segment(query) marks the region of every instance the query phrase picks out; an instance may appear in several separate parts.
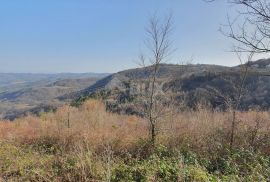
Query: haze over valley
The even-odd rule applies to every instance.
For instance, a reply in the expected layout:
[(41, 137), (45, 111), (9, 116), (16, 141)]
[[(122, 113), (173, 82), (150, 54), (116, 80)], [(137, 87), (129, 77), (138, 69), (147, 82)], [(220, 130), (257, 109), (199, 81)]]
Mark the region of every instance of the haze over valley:
[(22, 116), (30, 112), (38, 114), (38, 113), (46, 111), (55, 109), (65, 103), (58, 100), (57, 97), (73, 92), (81, 90), (88, 87), (93, 84), (98, 80), (108, 75), (109, 74), (104, 73), (99, 74), (95, 73), (85, 73), (77, 74), (71, 73), (49, 74), (38, 74), (16, 73), (1, 73), (0, 80), (0, 114), (1, 118), (6, 119), (14, 119), (19, 116)]

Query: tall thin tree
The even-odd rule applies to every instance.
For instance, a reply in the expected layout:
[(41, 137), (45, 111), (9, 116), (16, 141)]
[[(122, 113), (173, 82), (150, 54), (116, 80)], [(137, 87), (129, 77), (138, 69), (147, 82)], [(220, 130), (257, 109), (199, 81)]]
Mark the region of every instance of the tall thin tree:
[[(147, 56), (140, 56), (141, 63), (146, 69), (150, 69), (150, 74), (148, 75), (147, 84), (146, 82), (147, 87), (145, 92), (145, 96), (146, 102), (144, 114), (149, 122), (149, 132), (152, 144), (155, 145), (158, 128), (158, 123), (161, 115), (161, 111), (159, 108), (160, 104), (158, 96), (157, 82), (160, 66), (161, 64), (167, 62), (168, 58), (172, 51), (171, 44), (170, 36), (172, 31), (172, 16), (170, 15), (163, 19), (162, 20), (156, 16), (154, 16), (149, 19), (149, 23), (146, 29), (146, 33), (147, 37), (145, 44), (147, 48)], [(148, 68), (145, 67), (148, 66)]]

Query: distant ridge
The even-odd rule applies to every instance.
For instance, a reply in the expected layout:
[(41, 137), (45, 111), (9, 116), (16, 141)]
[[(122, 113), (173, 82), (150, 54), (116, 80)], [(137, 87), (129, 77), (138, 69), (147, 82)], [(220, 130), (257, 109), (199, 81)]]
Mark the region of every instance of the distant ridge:
[(17, 116), (21, 116), (28, 112), (32, 113), (36, 113), (43, 110), (47, 111), (50, 108), (54, 109), (59, 106), (65, 103), (57, 99), (57, 97), (68, 93), (78, 91), (83, 89), (93, 84), (98, 80), (110, 74), (102, 73), (78, 73), (80, 74), (72, 73), (46, 74), (20, 73), (0, 73), (0, 117), (8, 119), (13, 119), (17, 117)]
[[(75, 74), (71, 73), (53, 74), (7, 74), (5, 80), (0, 81), (2, 85), (0, 95), (0, 114), (3, 118), (12, 119), (23, 115), (28, 112), (37, 113), (40, 111), (54, 109), (60, 105), (71, 102), (77, 105), (89, 98), (94, 98), (98, 95), (103, 95), (103, 99), (110, 111), (130, 114), (138, 113), (133, 106), (133, 100), (140, 95), (142, 86), (151, 73), (152, 66), (145, 68), (138, 68), (121, 71), (113, 74), (97, 74), (93, 73)], [(194, 108), (199, 104), (205, 104), (209, 107), (216, 109), (226, 109), (224, 98), (228, 98), (232, 99), (235, 97), (237, 84), (241, 75), (241, 65), (230, 67), (217, 65), (199, 64), (178, 65), (170, 64), (162, 64), (157, 74), (160, 93), (167, 93), (163, 95), (173, 94), (174, 100), (184, 108)], [(245, 110), (259, 108), (267, 111), (270, 107), (270, 75), (270, 59), (262, 59), (248, 63), (249, 70), (245, 85), (245, 93), (241, 101), (241, 110)], [(8, 86), (4, 86), (7, 82), (9, 80)]]
[[(216, 65), (197, 64), (195, 65), (184, 65), (162, 64), (158, 72), (158, 81), (161, 86), (161, 91), (167, 90), (170, 92), (175, 94), (175, 99), (179, 99), (179, 103), (182, 103), (181, 99), (184, 99), (186, 107), (194, 107), (199, 104), (202, 103), (214, 108), (225, 108), (222, 98), (235, 98), (237, 84), (241, 75), (240, 66), (229, 67)], [(61, 100), (75, 100), (75, 102), (81, 102), (89, 97), (93, 97), (96, 93), (103, 92), (107, 92), (106, 102), (113, 101), (113, 102), (117, 112), (121, 112), (133, 104), (126, 101), (136, 97), (140, 94), (139, 85), (142, 84), (151, 72), (151, 67), (150, 67), (125, 70), (108, 76), (100, 80), (94, 84), (80, 91), (58, 97)], [(270, 109), (270, 77), (266, 74), (270, 72), (270, 59), (262, 59), (260, 60), (249, 63), (249, 72), (246, 81), (245, 95), (242, 99), (241, 108), (245, 110), (259, 107), (263, 109)]]

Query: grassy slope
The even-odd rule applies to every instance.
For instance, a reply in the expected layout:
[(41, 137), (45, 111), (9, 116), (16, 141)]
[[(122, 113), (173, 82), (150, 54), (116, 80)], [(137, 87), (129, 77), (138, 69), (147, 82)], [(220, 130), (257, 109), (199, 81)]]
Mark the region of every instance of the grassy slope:
[(66, 106), (61, 108), (55, 113), (42, 114), (39, 118), (30, 116), (19, 119), (14, 122), (0, 122), (0, 178), (9, 181), (123, 181), (256, 181), (270, 181), (270, 164), (269, 157), (270, 145), (269, 114), (264, 112), (250, 112), (237, 113), (238, 123), (235, 146), (232, 151), (228, 149), (229, 123), (230, 113), (212, 112), (201, 108), (197, 112), (192, 111), (169, 115), (162, 119), (157, 147), (152, 148), (147, 141), (148, 125), (143, 119), (133, 116), (119, 115), (106, 112), (103, 104), (95, 100), (89, 100), (79, 108), (75, 108)]

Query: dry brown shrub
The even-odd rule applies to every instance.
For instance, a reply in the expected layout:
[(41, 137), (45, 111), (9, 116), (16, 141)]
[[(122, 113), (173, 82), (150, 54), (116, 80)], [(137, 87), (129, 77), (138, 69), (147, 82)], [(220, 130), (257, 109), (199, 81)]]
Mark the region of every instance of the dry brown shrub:
[[(44, 143), (46, 139), (51, 142), (53, 141), (57, 144), (67, 149), (73, 149), (79, 146), (89, 147), (95, 151), (101, 152), (105, 146), (110, 145), (114, 151), (125, 153), (125, 151), (134, 148), (140, 138), (144, 139), (148, 137), (148, 128), (147, 123), (144, 119), (134, 116), (121, 115), (107, 112), (103, 103), (96, 100), (90, 100), (78, 108), (64, 106), (60, 108), (54, 113), (43, 114), (39, 117), (29, 116), (19, 119), (13, 122), (4, 121), (0, 122), (0, 140), (13, 140), (28, 144), (40, 142)], [(170, 147), (188, 147), (201, 152), (215, 152), (228, 144), (231, 114), (230, 112), (217, 112), (202, 108), (197, 111), (186, 111), (179, 113), (170, 113), (163, 117), (162, 120), (158, 137), (159, 142)], [(239, 147), (251, 147), (256, 150), (260, 150), (266, 153), (270, 148), (269, 135), (270, 137), (270, 125), (269, 114), (266, 112), (248, 111), (250, 112), (237, 112), (237, 121), (236, 144)]]
[[(84, 144), (90, 145), (94, 149), (102, 146), (106, 143), (110, 143), (118, 147), (123, 148), (127, 147), (138, 139), (146, 137), (147, 133), (145, 122), (141, 119), (135, 116), (119, 115), (107, 112), (106, 113), (105, 107), (100, 101), (90, 100), (79, 108), (76, 108), (68, 106), (64, 106), (60, 108), (54, 113), (43, 114), (41, 117), (28, 116), (14, 121), (15, 122), (8, 122), (4, 121), (0, 122), (0, 138), (3, 140), (15, 140), (24, 143), (29, 143), (38, 141), (45, 138), (52, 138), (56, 140), (64, 146), (72, 146)], [(70, 128), (67, 124), (68, 120), (70, 123)]]

